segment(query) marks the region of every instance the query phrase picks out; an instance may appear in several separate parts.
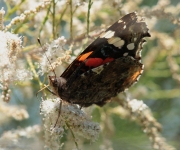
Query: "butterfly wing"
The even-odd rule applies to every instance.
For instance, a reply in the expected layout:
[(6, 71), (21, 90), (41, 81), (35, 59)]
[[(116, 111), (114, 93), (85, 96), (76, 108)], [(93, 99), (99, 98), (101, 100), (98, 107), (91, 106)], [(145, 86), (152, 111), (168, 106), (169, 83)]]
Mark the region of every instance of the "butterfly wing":
[(143, 19), (143, 18), (137, 16), (136, 12), (132, 12), (132, 13), (126, 15), (120, 19), (111, 26), (104, 32), (93, 42), (74, 60), (62, 74), (61, 77), (71, 81), (73, 77), (73, 79), (87, 71), (97, 67), (108, 62), (110, 62), (117, 58), (122, 57), (131, 56), (136, 59), (140, 59), (140, 53), (142, 46), (141, 47), (142, 43), (146, 40), (142, 40), (143, 37), (149, 37), (148, 29), (146, 24)]

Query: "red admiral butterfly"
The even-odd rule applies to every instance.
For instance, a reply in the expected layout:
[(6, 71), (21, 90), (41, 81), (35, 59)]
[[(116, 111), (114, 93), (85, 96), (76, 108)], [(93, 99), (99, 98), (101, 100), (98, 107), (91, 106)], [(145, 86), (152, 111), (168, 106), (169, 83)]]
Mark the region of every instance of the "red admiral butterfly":
[(126, 15), (120, 19), (111, 26), (103, 33), (82, 52), (68, 67), (62, 74), (60, 77), (53, 76), (49, 76), (50, 85), (51, 85), (53, 89), (53, 93), (59, 97), (63, 100), (73, 104), (77, 104), (82, 107), (86, 107), (95, 104), (102, 106), (109, 100), (120, 92), (121, 92), (128, 88), (134, 83), (138, 80), (143, 71), (143, 64), (140, 63), (141, 59), (141, 55), (142, 45), (145, 42), (144, 37), (150, 37), (147, 26), (142, 17), (137, 16), (136, 12), (131, 13)]

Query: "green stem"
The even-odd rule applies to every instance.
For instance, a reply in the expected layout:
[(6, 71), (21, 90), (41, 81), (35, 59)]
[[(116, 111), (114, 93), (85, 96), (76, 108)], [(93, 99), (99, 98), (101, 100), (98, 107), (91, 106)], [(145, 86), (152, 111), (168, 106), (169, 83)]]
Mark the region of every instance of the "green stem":
[(31, 58), (30, 55), (27, 54), (25, 55), (28, 63), (30, 67), (30, 68), (34, 75), (34, 79), (38, 81), (40, 87), (42, 87), (42, 83), (41, 83), (38, 75), (34, 66)]
[(58, 23), (56, 25), (57, 30), (58, 29), (62, 20), (63, 17), (68, 7), (67, 3), (66, 5), (60, 16)]
[(90, 14), (90, 10), (93, 3), (93, 2), (90, 1), (92, 0), (89, 0), (88, 4), (88, 8), (87, 19), (87, 36), (89, 36), (89, 26)]
[(55, 33), (56, 33), (55, 28), (56, 27), (55, 22), (55, 7), (56, 5), (55, 0), (52, 1), (53, 8), (52, 19), (53, 19), (52, 24), (53, 24), (52, 28), (53, 32), (52, 30), (53, 34), (53, 39), (55, 39), (56, 38)]
[(77, 149), (79, 150), (78, 143), (76, 141), (75, 135), (74, 134), (68, 123), (66, 121), (66, 124), (70, 131), (72, 135)]
[[(11, 15), (14, 14), (26, 0), (21, 0), (21, 2), (12, 8), (12, 9), (10, 9), (10, 5), (7, 5), (8, 6), (8, 11), (7, 10), (8, 14), (5, 16), (5, 20), (7, 20)], [(9, 10), (10, 9), (10, 10)]]
[(48, 18), (50, 11), (51, 6), (50, 5), (47, 11), (46, 15), (41, 25), (39, 32), (39, 36), (40, 38), (40, 34), (43, 28), (43, 27), (48, 19)]
[(72, 0), (70, 0), (70, 38), (72, 41), (73, 37), (73, 26), (72, 28), (73, 24), (73, 11), (72, 4)]

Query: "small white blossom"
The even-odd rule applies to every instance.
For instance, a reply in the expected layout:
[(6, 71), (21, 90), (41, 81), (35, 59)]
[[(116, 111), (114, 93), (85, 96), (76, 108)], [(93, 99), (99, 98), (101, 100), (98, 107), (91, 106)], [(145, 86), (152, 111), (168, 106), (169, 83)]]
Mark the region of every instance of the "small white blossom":
[(131, 106), (132, 112), (143, 111), (143, 110), (148, 108), (146, 104), (144, 104), (142, 100), (138, 100), (135, 99), (131, 100), (127, 103)]
[[(30, 118), (29, 117), (29, 116), (28, 112), (23, 108), (14, 106), (9, 106), (4, 103), (0, 103), (0, 112), (2, 115), (3, 113), (6, 118), (9, 118), (7, 117), (12, 118), (19, 121), (26, 119)], [(1, 102), (1, 97), (0, 100)]]
[[(0, 82), (2, 85), (2, 89), (6, 89), (2, 92), (2, 99), (3, 97), (5, 101), (9, 101), (10, 97), (8, 91), (6, 91), (9, 87), (10, 84), (13, 84), (14, 81), (20, 81), (28, 79), (32, 79), (32, 75), (30, 71), (26, 70), (24, 66), (23, 68), (22, 65), (20, 64), (24, 62), (18, 63), (20, 62), (18, 56), (18, 55), (20, 52), (22, 47), (21, 42), (22, 44), (22, 39), (16, 35), (9, 32), (6, 32), (0, 31), (0, 72)], [(4, 95), (3, 93), (4, 92)]]
[[(1, 135), (0, 139), (0, 143), (1, 147), (0, 150), (4, 150), (11, 149), (10, 147), (17, 150), (23, 150), (38, 149), (42, 142), (39, 138), (39, 136), (41, 133), (41, 126), (35, 125), (33, 126), (29, 126), (25, 128), (19, 127), (15, 129), (11, 130), (4, 131)], [(29, 141), (30, 139), (34, 140), (30, 142)], [(38, 141), (39, 142), (35, 144), (36, 141)]]
[(5, 12), (3, 6), (0, 11), (0, 30), (3, 30), (4, 28), (4, 16)]
[(18, 64), (18, 55), (20, 51), (22, 46), (21, 47), (22, 39), (16, 35), (9, 32), (6, 32), (0, 31), (0, 49), (1, 49), (0, 53), (0, 57), (4, 59), (0, 59), (0, 82), (3, 82), (3, 80), (10, 81), (20, 80), (31, 79), (32, 77), (31, 73), (27, 70), (23, 69), (25, 68), (20, 68), (20, 66)]
[[(69, 50), (65, 51), (64, 50), (63, 48), (66, 43), (66, 39), (62, 36), (57, 39), (53, 41), (52, 41), (50, 45), (48, 45), (48, 48), (45, 55), (43, 55), (43, 57), (40, 63), (40, 67), (39, 74), (44, 75), (42, 74), (47, 73), (51, 70), (62, 64), (62, 60), (68, 60), (70, 57), (70, 52)], [(49, 59), (50, 61), (50, 62), (48, 61)]]
[(96, 140), (98, 136), (100, 131), (100, 127), (98, 123), (96, 123), (92, 122), (88, 116), (76, 105), (74, 105), (68, 104), (62, 101), (62, 106), (60, 109), (60, 99), (58, 98), (56, 99), (51, 99), (43, 100), (41, 104), (41, 114), (45, 117), (43, 118), (45, 133), (45, 138), (47, 147), (58, 146), (57, 141), (57, 139), (61, 140), (60, 139), (64, 134), (64, 128), (68, 129), (69, 128), (70, 128), (72, 132), (82, 136), (85, 138), (90, 139), (94, 142)]

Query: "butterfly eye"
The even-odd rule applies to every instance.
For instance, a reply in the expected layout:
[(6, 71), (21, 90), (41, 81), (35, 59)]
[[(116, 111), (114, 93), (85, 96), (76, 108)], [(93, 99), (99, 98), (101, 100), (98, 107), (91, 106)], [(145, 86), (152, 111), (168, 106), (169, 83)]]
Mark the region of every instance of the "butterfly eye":
[(57, 86), (58, 85), (57, 80), (58, 79), (54, 79), (53, 82), (54, 86)]
[(58, 86), (58, 84), (57, 80), (55, 76), (49, 76), (49, 82), (51, 86), (56, 87)]

